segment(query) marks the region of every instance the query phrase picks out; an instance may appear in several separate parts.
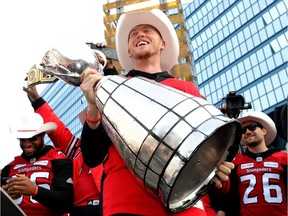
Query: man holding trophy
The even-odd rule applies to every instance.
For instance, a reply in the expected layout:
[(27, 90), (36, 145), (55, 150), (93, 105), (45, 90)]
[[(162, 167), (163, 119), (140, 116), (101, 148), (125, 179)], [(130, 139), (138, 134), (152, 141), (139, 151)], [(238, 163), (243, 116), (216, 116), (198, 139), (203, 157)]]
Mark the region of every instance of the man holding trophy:
[[(102, 203), (103, 215), (193, 215), (197, 216), (216, 215), (210, 206), (209, 195), (198, 196), (199, 201), (178, 211), (171, 212), (169, 208), (162, 203), (160, 197), (165, 195), (164, 189), (160, 195), (152, 192), (142, 184), (138, 182), (138, 180), (129, 169), (123, 159), (126, 156), (120, 155), (121, 148), (116, 148), (114, 141), (112, 144), (113, 135), (108, 136), (109, 129), (104, 124), (107, 120), (102, 112), (96, 104), (95, 88), (97, 88), (97, 83), (102, 81), (103, 76), (98, 73), (98, 70), (89, 68), (84, 71), (81, 75), (81, 87), (88, 104), (86, 119), (81, 136), (81, 149), (85, 163), (90, 167), (94, 167), (102, 163), (104, 168), (102, 193), (103, 197)], [(172, 24), (164, 12), (154, 9), (153, 10), (144, 12), (139, 12), (121, 15), (116, 30), (116, 48), (120, 64), (124, 70), (128, 72), (127, 76), (129, 81), (135, 77), (142, 77), (179, 90), (200, 99), (204, 101), (203, 98), (196, 87), (193, 83), (175, 79), (167, 72), (178, 62), (179, 46), (177, 36)], [(216, 187), (221, 187), (221, 181), (226, 181), (230, 172), (234, 167), (232, 163), (223, 160), (212, 173), (216, 174), (213, 183)], [(149, 113), (148, 108), (136, 106), (138, 104), (130, 104), (130, 107), (135, 105), (135, 109), (143, 109), (142, 115), (149, 119), (158, 113)], [(115, 140), (123, 140), (128, 143), (124, 148), (133, 147), (129, 141), (129, 137), (120, 137), (114, 133)], [(133, 125), (125, 129), (133, 131)], [(121, 121), (125, 123), (126, 119), (122, 119)], [(125, 110), (125, 105), (120, 110)], [(115, 116), (118, 110), (114, 110)], [(164, 150), (160, 155), (165, 154)], [(201, 176), (194, 176), (195, 179)], [(157, 91), (153, 93), (157, 96)], [(134, 135), (130, 132), (131, 137)], [(236, 139), (236, 143), (240, 140)], [(197, 161), (201, 164), (200, 160)]]
[[(45, 123), (51, 121), (57, 124), (57, 129), (47, 135), (52, 141), (54, 146), (60, 149), (66, 156), (70, 158), (73, 163), (73, 174), (74, 196), (74, 202), (73, 207), (70, 213), (71, 216), (102, 216), (99, 203), (100, 195), (100, 184), (102, 172), (102, 165), (90, 169), (83, 161), (80, 145), (81, 142), (79, 138), (74, 135), (56, 114), (52, 108), (38, 93), (35, 85), (46, 83), (52, 83), (57, 81), (57, 77), (49, 77), (49, 79), (43, 79), (46, 75), (33, 66), (28, 73), (26, 78), (28, 87), (23, 87), (35, 112), (41, 115)], [(113, 65), (112, 60), (107, 57), (107, 64), (105, 59), (101, 58), (101, 56), (97, 56), (99, 59), (99, 63), (103, 64), (103, 75), (119, 75), (116, 69)], [(97, 42), (96, 47), (97, 48), (105, 49), (105, 45)], [(35, 79), (30, 79), (33, 75)]]

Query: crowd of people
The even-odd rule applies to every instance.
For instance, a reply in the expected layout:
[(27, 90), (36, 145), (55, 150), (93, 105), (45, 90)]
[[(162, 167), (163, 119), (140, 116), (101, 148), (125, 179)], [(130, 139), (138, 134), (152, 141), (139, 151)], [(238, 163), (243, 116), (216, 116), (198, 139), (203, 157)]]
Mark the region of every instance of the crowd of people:
[[(276, 125), (270, 117), (262, 112), (255, 111), (246, 113), (238, 119), (241, 125), (242, 138), (240, 143), (246, 147), (246, 152), (237, 154), (232, 162), (222, 161), (216, 167), (214, 182), (214, 187), (194, 205), (178, 213), (173, 213), (163, 204), (158, 196), (145, 188), (136, 178), (128, 168), (123, 159), (110, 139), (103, 125), (101, 113), (96, 105), (95, 86), (104, 77), (97, 70), (87, 68), (81, 75), (81, 83), (80, 87), (87, 102), (86, 117), (82, 130), (81, 139), (73, 135), (45, 100), (39, 96), (36, 87), (22, 88), (27, 94), (35, 113), (25, 116), (18, 122), (14, 122), (14, 133), (20, 144), (23, 153), (2, 169), (1, 178), (1, 186), (22, 210), (28, 215), (69, 215), (74, 216), (105, 215), (141, 215), (218, 216), (223, 215), (230, 216), (271, 215), (271, 212), (281, 216), (287, 215), (287, 152), (268, 148), (277, 135)], [(178, 61), (179, 47), (177, 35), (170, 20), (162, 11), (154, 9), (149, 11), (124, 14), (120, 16), (116, 30), (116, 49), (121, 67), (127, 72), (126, 78), (142, 77), (179, 90), (197, 97), (204, 98), (193, 83), (176, 79), (168, 72)], [(108, 63), (105, 68), (110, 71), (103, 75), (117, 75), (115, 68)], [(44, 137), (47, 134), (55, 146), (44, 145)]]

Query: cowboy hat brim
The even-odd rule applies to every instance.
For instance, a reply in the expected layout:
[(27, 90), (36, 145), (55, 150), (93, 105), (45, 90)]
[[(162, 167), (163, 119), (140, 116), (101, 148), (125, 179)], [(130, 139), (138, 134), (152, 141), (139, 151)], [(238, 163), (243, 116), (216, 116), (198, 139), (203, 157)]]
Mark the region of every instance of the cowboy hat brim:
[(27, 115), (16, 118), (10, 126), (10, 130), (11, 132), (16, 138), (21, 139), (30, 138), (39, 134), (44, 133), (49, 133), (57, 129), (57, 124), (53, 122), (49, 122), (45, 123), (41, 115), (37, 113), (32, 113)]
[(46, 123), (41, 127), (37, 130), (20, 130), (20, 129), (16, 131), (16, 138), (21, 139), (30, 138), (39, 134), (44, 133), (49, 133), (55, 130), (56, 130), (57, 126), (56, 124), (52, 122), (47, 122), (49, 123)]
[(127, 14), (122, 14), (119, 19), (116, 30), (116, 49), (118, 56), (119, 62), (123, 69), (127, 72), (133, 69), (133, 63), (128, 53), (128, 37), (130, 32), (134, 27), (138, 25), (145, 24), (150, 25), (156, 28), (160, 33), (162, 37), (166, 44), (164, 49), (161, 54), (161, 69), (164, 71), (168, 71), (176, 64), (178, 64), (179, 48), (179, 43), (177, 35), (173, 26), (167, 15), (160, 10), (154, 9), (149, 11), (131, 13)]
[(256, 111), (252, 111), (254, 112), (248, 112), (243, 114), (243, 117), (241, 117), (237, 119), (240, 123), (241, 124), (248, 121), (252, 121), (260, 123), (265, 129), (266, 127), (267, 132), (265, 136), (265, 141), (266, 145), (268, 145), (272, 143), (276, 137), (277, 133), (276, 127), (274, 122), (273, 121), (269, 116), (262, 112)]

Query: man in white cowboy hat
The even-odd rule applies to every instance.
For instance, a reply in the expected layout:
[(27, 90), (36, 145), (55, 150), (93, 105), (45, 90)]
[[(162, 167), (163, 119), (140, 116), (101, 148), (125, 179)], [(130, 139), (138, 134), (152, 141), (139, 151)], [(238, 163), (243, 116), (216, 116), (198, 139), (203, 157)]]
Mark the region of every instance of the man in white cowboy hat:
[[(128, 215), (168, 215), (172, 214), (164, 206), (157, 195), (148, 190), (141, 184), (137, 180), (128, 169), (116, 148), (111, 142), (104, 129), (101, 122), (101, 114), (96, 106), (94, 86), (103, 77), (94, 70), (88, 69), (82, 73), (82, 81), (81, 88), (86, 98), (88, 106), (87, 111), (86, 122), (83, 127), (81, 138), (81, 147), (84, 160), (88, 166), (93, 167), (103, 163), (104, 170), (103, 187), (103, 215), (110, 215), (123, 214)], [(127, 78), (139, 76), (147, 78), (175, 88), (198, 97), (202, 97), (199, 91), (193, 83), (175, 79), (168, 71), (178, 62), (179, 46), (177, 36), (172, 24), (166, 14), (159, 10), (153, 9), (154, 10), (125, 14), (121, 15), (117, 25), (116, 34), (116, 48), (120, 64), (127, 73)], [(189, 215), (206, 216), (206, 209), (207, 202), (203, 203), (200, 201), (196, 207), (192, 207), (185, 211), (180, 213)], [(225, 162), (217, 172), (221, 179), (228, 179), (227, 175), (233, 167), (233, 163)], [(222, 186), (220, 180), (216, 178), (215, 182), (218, 186)], [(206, 195), (202, 200), (207, 199)]]
[[(246, 152), (237, 154), (233, 162), (235, 167), (230, 176), (230, 189), (227, 200), (233, 203), (225, 203), (226, 211), (230, 215), (239, 215), (243, 216), (254, 215), (269, 215), (273, 214), (272, 212), (278, 216), (287, 216), (287, 153), (278, 149), (269, 149), (269, 146), (275, 138), (277, 133), (275, 124), (271, 118), (263, 112), (257, 111), (244, 113), (238, 120), (241, 124), (242, 128), (242, 136), (241, 143), (247, 147)], [(227, 189), (228, 185), (224, 183), (223, 189)]]
[(69, 212), (73, 204), (72, 163), (63, 153), (51, 146), (44, 143), (44, 137), (46, 133), (50, 133), (56, 129), (56, 124), (52, 122), (45, 123), (40, 115), (36, 113), (19, 118), (17, 122), (13, 122), (13, 126), (10, 127), (12, 132), (19, 141), (20, 147), (23, 151), (21, 155), (14, 158), (15, 159), (3, 168), (1, 176), (1, 184), (3, 188), (27, 215), (37, 215), (54, 216)]
[[(70, 215), (77, 216), (100, 216), (101, 212), (99, 203), (100, 197), (100, 185), (102, 173), (102, 165), (93, 168), (89, 168), (83, 161), (83, 159), (80, 147), (81, 140), (78, 137), (71, 133), (69, 129), (61, 120), (56, 114), (50, 105), (38, 94), (36, 86), (32, 86), (27, 88), (23, 87), (23, 89), (27, 94), (28, 97), (35, 112), (39, 114), (43, 117), (45, 123), (46, 122), (52, 121), (57, 124), (57, 129), (48, 134), (49, 138), (53, 141), (54, 146), (60, 149), (66, 155), (71, 159), (73, 166), (73, 174), (74, 196), (74, 205)], [(115, 69), (116, 68), (109, 68), (108, 73)], [(85, 120), (85, 113), (83, 119)], [(108, 71), (105, 68), (104, 71)]]

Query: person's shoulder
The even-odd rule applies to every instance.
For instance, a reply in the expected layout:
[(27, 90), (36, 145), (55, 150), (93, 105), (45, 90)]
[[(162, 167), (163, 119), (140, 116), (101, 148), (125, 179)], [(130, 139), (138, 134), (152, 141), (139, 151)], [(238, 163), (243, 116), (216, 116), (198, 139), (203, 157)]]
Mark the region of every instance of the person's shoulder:
[(168, 78), (161, 82), (161, 83), (169, 86), (184, 92), (192, 95), (195, 96), (199, 97), (204, 98), (200, 93), (198, 88), (197, 87), (194, 83), (178, 79), (174, 78)]
[(51, 157), (51, 159), (68, 159), (68, 157), (58, 148), (51, 148), (49, 152), (48, 153), (49, 157)]
[(237, 153), (232, 162), (233, 164), (237, 166), (238, 165), (242, 163), (244, 163), (242, 162), (247, 159), (244, 159), (248, 157), (245, 155), (245, 154)]
[(13, 160), (8, 163), (7, 166), (14, 166), (18, 164), (26, 163), (26, 162), (21, 155), (17, 155), (19, 156), (15, 156)]
[(288, 165), (287, 164), (287, 151), (278, 151), (274, 153), (273, 152), (273, 157), (277, 159), (280, 163)]

